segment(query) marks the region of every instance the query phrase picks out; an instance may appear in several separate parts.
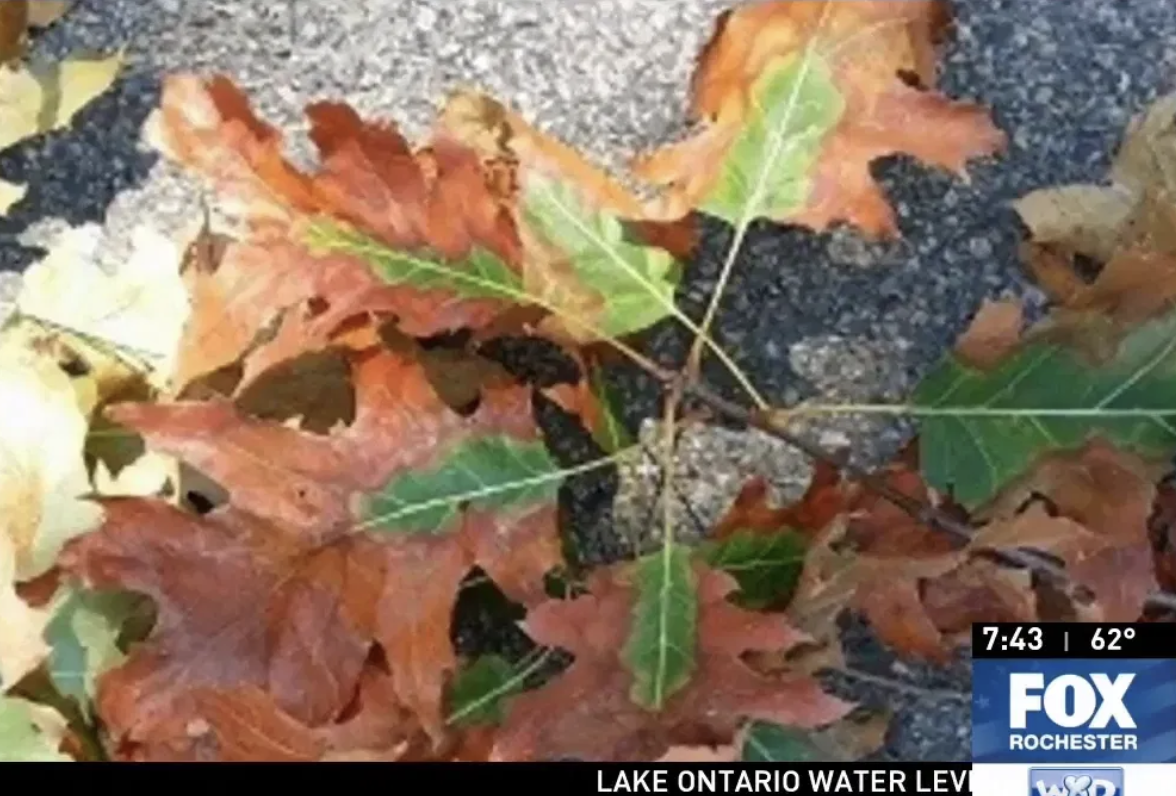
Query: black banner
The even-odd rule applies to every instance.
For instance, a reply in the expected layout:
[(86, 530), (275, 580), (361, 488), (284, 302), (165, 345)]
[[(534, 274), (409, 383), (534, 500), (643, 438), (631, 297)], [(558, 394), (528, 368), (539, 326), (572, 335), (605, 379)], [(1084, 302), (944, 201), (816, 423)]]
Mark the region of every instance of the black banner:
[(231, 784), (236, 789), (260, 788), (267, 792), (288, 787), (326, 788), (335, 793), (357, 789), (439, 792), (443, 788), (457, 788), (466, 793), (486, 793), (491, 788), (556, 789), (557, 796), (579, 796), (583, 794), (795, 794), (799, 796), (850, 796), (854, 794), (970, 794), (971, 763), (822, 764), (818, 763), (631, 764), (566, 762), (562, 763), (446, 763), (226, 764), (207, 765), (187, 764), (60, 765), (28, 764), (40, 769), (31, 775), (42, 789), (59, 779), (93, 788), (108, 776), (110, 785), (121, 789), (156, 786), (170, 779), (198, 789), (203, 785)]
[(1176, 630), (1171, 623), (1049, 623), (975, 623), (972, 629), (973, 657), (977, 659), (1176, 659)]

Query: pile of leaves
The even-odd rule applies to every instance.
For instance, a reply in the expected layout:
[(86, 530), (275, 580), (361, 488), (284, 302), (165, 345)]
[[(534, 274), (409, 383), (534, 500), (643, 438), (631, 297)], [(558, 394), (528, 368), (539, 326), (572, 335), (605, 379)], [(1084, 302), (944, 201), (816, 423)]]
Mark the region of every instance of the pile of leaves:
[[(320, 165), (307, 173), (285, 158), (281, 133), (258, 117), (230, 79), (170, 76), (148, 133), (157, 149), (211, 183), (224, 224), (201, 221), (179, 244), (144, 230), (135, 257), (111, 277), (92, 264), (98, 229), (77, 229), (32, 270), (2, 339), (0, 532), (0, 750), (17, 759), (216, 760), (488, 760), (856, 757), (878, 747), (886, 725), (823, 689), (817, 672), (841, 665), (836, 618), (855, 610), (899, 653), (945, 662), (976, 620), (1170, 620), (1176, 565), (1172, 494), (1162, 477), (1176, 448), (1176, 279), (1176, 97), (1163, 100), (1131, 125), (1107, 186), (1070, 186), (1025, 196), (1017, 208), (1032, 232), (1025, 261), (1056, 301), (1055, 313), (1028, 330), (1016, 303), (986, 303), (965, 335), (899, 411), (919, 417), (920, 433), (900, 458), (876, 474), (841, 468), (820, 457), (808, 493), (793, 506), (770, 506), (764, 484), (752, 481), (703, 544), (679, 542), (668, 507), (654, 548), (588, 571), (568, 560), (557, 495), (564, 480), (635, 453), (621, 442), (595, 370), (603, 348), (629, 356), (665, 384), (668, 457), (683, 394), (780, 437), (804, 411), (864, 411), (864, 406), (768, 407), (743, 373), (751, 406), (717, 400), (692, 366), (669, 374), (640, 354), (640, 332), (668, 318), (688, 325), (702, 353), (735, 365), (673, 301), (701, 212), (730, 222), (738, 233), (720, 283), (725, 284), (748, 224), (760, 217), (820, 229), (844, 221), (875, 237), (897, 235), (892, 209), (868, 170), (873, 159), (900, 152), (960, 174), (971, 158), (998, 153), (1005, 139), (981, 108), (936, 93), (934, 45), (949, 20), (940, 2), (767, 2), (724, 13), (699, 61), (693, 92), (701, 129), (694, 137), (641, 158), (631, 175), (659, 188), (643, 199), (488, 96), (460, 91), (447, 101), (428, 140), (412, 147), (390, 122), (363, 120), (346, 104), (321, 101), (305, 109)], [(458, 656), (451, 641), (454, 605), (471, 572), (480, 571), (527, 613), (522, 625), (538, 651), (522, 661)], [(501, 337), (543, 339), (581, 365), (579, 382), (540, 387), (520, 380), (484, 354)], [(561, 469), (534, 417), (538, 390), (576, 416), (607, 452), (597, 462)], [(556, 649), (574, 658), (562, 671), (548, 666)], [(1093, 282), (1081, 276), (1091, 259), (1102, 266)]]

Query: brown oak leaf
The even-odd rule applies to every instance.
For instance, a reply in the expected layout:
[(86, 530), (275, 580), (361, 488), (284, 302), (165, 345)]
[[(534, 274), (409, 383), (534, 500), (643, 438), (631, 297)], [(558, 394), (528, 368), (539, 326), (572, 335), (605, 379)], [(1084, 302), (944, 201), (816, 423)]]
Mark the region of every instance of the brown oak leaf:
[(439, 258), (458, 267), (475, 267), (466, 261), (478, 251), (489, 252), (510, 269), (519, 266), (520, 245), (513, 220), (485, 178), (476, 154), (450, 140), (436, 139), (428, 149), (414, 152), (393, 126), (362, 121), (347, 105), (325, 102), (310, 105), (306, 112), (322, 165), (314, 175), (301, 172), (282, 155), (282, 134), (254, 114), (245, 95), (223, 76), (204, 81), (192, 75), (176, 75), (165, 80), (160, 108), (149, 125), (151, 139), (165, 155), (212, 180), (224, 209), (243, 226), (241, 239), (230, 244), (214, 266), (196, 270), (188, 276), (194, 305), (176, 378), (181, 383), (236, 361), (270, 323), (294, 324), (298, 329), (283, 332), (306, 340), (308, 348), (325, 344), (340, 323), (357, 314), (384, 313), (397, 317), (404, 332), (421, 336), (485, 324), (509, 304), (493, 297), (462, 297), (449, 290), (416, 286), (394, 276), (382, 275), (361, 258), (337, 252), (317, 256), (309, 248), (311, 225), (324, 218), (341, 222), (398, 251)]
[[(242, 415), (229, 401), (123, 404), (109, 411), (120, 423), (144, 435), (150, 447), (179, 457), (228, 488), (231, 504), (200, 517), (147, 498), (104, 501), (107, 517), (101, 529), (76, 541), (63, 558), (63, 566), (93, 586), (126, 588), (152, 596), (161, 616), (153, 637), (99, 683), (99, 706), (116, 737), (148, 743), (156, 726), (180, 712), (193, 689), (253, 686), (263, 689), (293, 718), (314, 728), (339, 717), (373, 642), (385, 649), (398, 698), (436, 739), (442, 732), (441, 704), (446, 677), (456, 664), (450, 638), (450, 618), (460, 583), (473, 565), (479, 565), (514, 599), (530, 605), (543, 597), (542, 576), (562, 561), (556, 521), (556, 473), (530, 415), (529, 394), (521, 388), (488, 390), (475, 414), (465, 418), (447, 407), (431, 388), (423, 367), (398, 353), (379, 351), (353, 354), (357, 409), (354, 423), (330, 435), (318, 435)], [(552, 477), (510, 491), (509, 478)]]
[[(1036, 279), (1055, 301), (1068, 310), (1101, 314), (1130, 325), (1170, 308), (1176, 295), (1176, 185), (1176, 93), (1160, 99), (1131, 122), (1110, 173), (1110, 185), (1078, 184), (1044, 189), (1028, 194), (1014, 205), (1033, 235), (1024, 247), (1024, 255)], [(1096, 276), (1085, 272), (1088, 260), (1100, 267)]]
[[(1162, 468), (1097, 437), (1076, 451), (1056, 453), (1043, 458), (1025, 478), (1009, 487), (990, 510), (996, 519), (978, 533), (975, 544), (1014, 544), (1037, 549), (1061, 558), (1071, 579), (1094, 594), (1094, 604), (1084, 607), (1082, 615), (1102, 621), (1131, 622), (1142, 616), (1145, 598), (1159, 588), (1149, 524), (1157, 494), (1156, 483)], [(1031, 498), (1047, 503), (1050, 513), (1069, 522), (1065, 525), (1045, 520), (1045, 510), (1017, 513), (1018, 508)], [(1054, 537), (1042, 533), (1050, 527), (1062, 531)]]
[(648, 711), (629, 700), (632, 676), (619, 657), (631, 626), (635, 592), (623, 569), (600, 569), (591, 576), (588, 594), (571, 600), (552, 600), (533, 608), (523, 626), (536, 642), (570, 651), (576, 658), (569, 668), (547, 685), (515, 697), (494, 749), (496, 760), (538, 760), (569, 756), (583, 759), (627, 762), (655, 760), (678, 746), (720, 746), (731, 743), (744, 719), (755, 718), (790, 726), (813, 727), (829, 724), (847, 714), (853, 706), (823, 692), (817, 680), (795, 672), (781, 672), (771, 677), (756, 673), (740, 657), (749, 651), (783, 651), (807, 640), (779, 615), (754, 613), (738, 608), (726, 599), (736, 586), (731, 577), (696, 563), (699, 605), (697, 663), (690, 682), (670, 699), (662, 711)]

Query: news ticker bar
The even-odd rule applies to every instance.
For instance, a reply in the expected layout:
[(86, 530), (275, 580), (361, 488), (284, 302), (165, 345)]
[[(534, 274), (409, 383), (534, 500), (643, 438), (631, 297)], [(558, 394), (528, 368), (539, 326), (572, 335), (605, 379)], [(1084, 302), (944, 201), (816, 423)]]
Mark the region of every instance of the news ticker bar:
[(108, 776), (112, 787), (155, 787), (178, 778), (195, 787), (225, 783), (247, 787), (250, 777), (258, 778), (257, 784), (271, 790), (289, 783), (312, 788), (370, 788), (374, 780), (396, 783), (397, 789), (438, 789), (449, 786), (483, 794), (491, 787), (557, 789), (562, 796), (629, 794), (793, 794), (797, 796), (851, 796), (855, 794), (971, 794), (975, 796), (1154, 796), (1172, 793), (1176, 777), (1176, 765), (1129, 764), (1121, 766), (1018, 764), (920, 763), (831, 764), (819, 763), (626, 764), (565, 762), (561, 763), (340, 763), (335, 765), (262, 763), (205, 765), (140, 763), (128, 766), (57, 766), (34, 763), (36, 781), (42, 789), (60, 779), (62, 784), (92, 787)]
[(1075, 623), (1050, 622), (1046, 623), (974, 623), (972, 630), (972, 653), (974, 659), (1059, 659), (1074, 658), (1097, 659), (1176, 659), (1176, 626), (1169, 623)]
[[(637, 794), (792, 794), (796, 796), (846, 796), (850, 794), (919, 794), (926, 796), (972, 793), (970, 783), (971, 763), (878, 763), (874, 764), (772, 763), (723, 763), (719, 764), (659, 763), (630, 764), (565, 762), (557, 763), (338, 763), (333, 765), (264, 763), (203, 765), (141, 763), (125, 766), (41, 766), (33, 776), (41, 789), (59, 779), (90, 788), (105, 776), (118, 788), (151, 787), (174, 778), (196, 788), (224, 782), (247, 788), (251, 775), (268, 791), (282, 788), (287, 782), (306, 788), (370, 789), (374, 782), (394, 783), (397, 791), (422, 789), (432, 793), (449, 786), (470, 793), (486, 793), (495, 786), (512, 789), (557, 790), (561, 796)], [(386, 767), (384, 772), (374, 772), (372, 767)]]

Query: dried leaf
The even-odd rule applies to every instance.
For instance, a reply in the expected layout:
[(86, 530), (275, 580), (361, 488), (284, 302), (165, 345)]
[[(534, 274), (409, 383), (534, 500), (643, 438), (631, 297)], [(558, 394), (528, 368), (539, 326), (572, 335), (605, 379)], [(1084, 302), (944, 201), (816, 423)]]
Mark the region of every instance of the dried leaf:
[(325, 346), (342, 323), (354, 317), (383, 312), (398, 319), (401, 331), (418, 337), (466, 327), (479, 329), (518, 299), (521, 244), (509, 213), (486, 179), (475, 154), (451, 141), (440, 140), (417, 154), (392, 126), (362, 121), (349, 106), (319, 102), (306, 109), (322, 166), (316, 174), (304, 174), (283, 158), (281, 133), (252, 114), (247, 98), (225, 77), (206, 82), (184, 74), (166, 81), (160, 110), (149, 124), (149, 138), (164, 154), (211, 179), (227, 212), (244, 225), (242, 240), (230, 244), (218, 263), (193, 274), (195, 318), (185, 340), (190, 363), (180, 371), (188, 379), (231, 363), (252, 347), (258, 332), (288, 312), (307, 350)]
[(1022, 304), (1018, 301), (993, 301), (985, 299), (968, 328), (957, 342), (955, 352), (959, 360), (970, 367), (982, 370), (990, 369), (1003, 360), (1020, 344), (1024, 321)]
[[(1132, 120), (1110, 173), (1111, 185), (1073, 185), (1034, 191), (1014, 204), (1033, 236), (1026, 249), (1028, 263), (1043, 286), (1060, 305), (1071, 310), (1102, 313), (1122, 323), (1138, 323), (1170, 308), (1176, 295), (1176, 172), (1176, 93), (1159, 99), (1141, 115)], [(1078, 271), (1081, 257), (1092, 259), (1104, 267), (1089, 285)]]
[(44, 259), (30, 267), (24, 274), (17, 306), (20, 313), (61, 337), (85, 357), (93, 370), (106, 371), (120, 367), (146, 370), (157, 387), (169, 385), (184, 323), (189, 311), (188, 298), (179, 274), (181, 248), (172, 240), (148, 227), (136, 228), (131, 256), (112, 275), (104, 271), (94, 259), (103, 234), (100, 225), (91, 224), (68, 230)]
[[(868, 169), (872, 160), (901, 152), (962, 175), (968, 159), (997, 152), (1006, 140), (980, 107), (952, 101), (935, 92), (933, 36), (947, 10), (941, 2), (883, 3), (868, 1), (803, 0), (751, 4), (724, 14), (700, 58), (693, 82), (693, 115), (707, 124), (697, 136), (644, 157), (635, 167), (638, 175), (671, 189), (663, 213), (671, 218), (695, 207), (735, 225), (757, 216), (824, 229), (838, 221), (849, 221), (875, 237), (898, 234), (893, 211)], [(906, 76), (914, 76), (923, 88), (909, 86)]]
[(576, 656), (570, 668), (542, 688), (516, 696), (495, 748), (495, 760), (537, 760), (570, 756), (587, 760), (636, 761), (657, 759), (673, 746), (730, 744), (744, 718), (759, 718), (789, 726), (820, 727), (846, 714), (851, 706), (822, 692), (817, 681), (792, 672), (771, 678), (757, 675), (739, 657), (750, 650), (787, 650), (805, 639), (778, 616), (747, 612), (726, 601), (735, 583), (728, 577), (696, 563), (698, 615), (696, 664), (688, 682), (657, 711), (640, 707), (628, 697), (635, 681), (618, 654), (634, 626), (635, 587), (623, 570), (596, 570), (586, 595), (568, 601), (552, 600), (531, 610), (524, 627), (538, 643), (567, 650)]
[(110, 412), (119, 422), (143, 434), (152, 448), (176, 455), (230, 488), (231, 504), (199, 517), (147, 499), (104, 499), (108, 517), (101, 530), (75, 545), (62, 562), (94, 588), (125, 588), (152, 596), (162, 617), (150, 641), (133, 652), (126, 664), (106, 674), (99, 683), (98, 708), (117, 736), (149, 745), (170, 723), (191, 711), (191, 691), (252, 685), (266, 690), (284, 712), (313, 728), (338, 719), (373, 641), (386, 649), (398, 698), (435, 738), (441, 735), (443, 686), (455, 660), (448, 630), (459, 584), (472, 566), (481, 565), (511, 597), (526, 603), (542, 598), (542, 576), (560, 563), (555, 498), (561, 475), (548, 457), (529, 413), (529, 394), (521, 388), (486, 393), (476, 414), (466, 419), (447, 408), (432, 389), (422, 367), (399, 354), (379, 352), (355, 356), (356, 419), (349, 427), (327, 436), (245, 417), (225, 401), (121, 405)]
[(4, 216), (12, 207), (23, 199), (27, 193), (27, 185), (12, 183), (4, 180), (0, 180), (0, 217)]
[(77, 113), (110, 87), (122, 66), (122, 52), (105, 58), (70, 57), (59, 63), (40, 66), (18, 66), (0, 70), (0, 151), (28, 138), (69, 126)]

